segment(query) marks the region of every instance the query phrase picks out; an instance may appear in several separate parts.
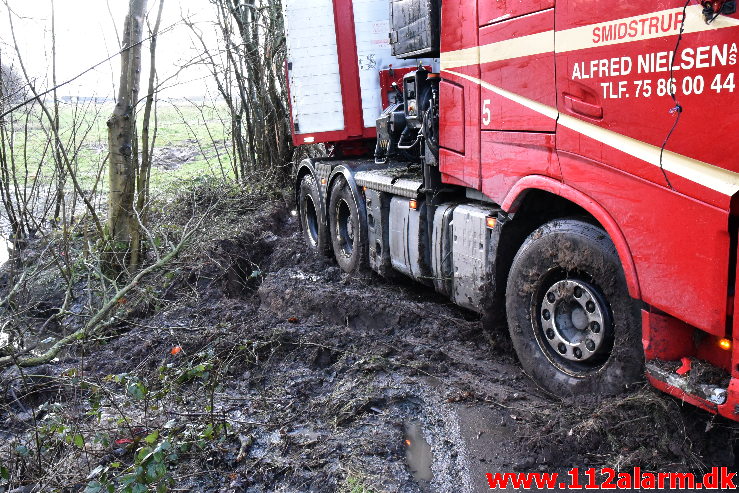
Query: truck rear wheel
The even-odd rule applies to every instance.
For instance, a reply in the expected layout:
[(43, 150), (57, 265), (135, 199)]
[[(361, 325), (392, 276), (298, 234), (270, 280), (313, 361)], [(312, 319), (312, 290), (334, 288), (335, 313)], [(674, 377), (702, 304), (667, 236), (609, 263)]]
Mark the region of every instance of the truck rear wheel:
[(362, 226), (356, 198), (346, 181), (342, 179), (332, 188), (329, 203), (329, 228), (334, 255), (341, 269), (348, 273), (360, 271), (365, 268), (368, 259), (366, 233)]
[(308, 174), (301, 180), (298, 199), (301, 225), (305, 242), (312, 249), (323, 254), (327, 254), (329, 245), (327, 227), (321, 213), (320, 200), (320, 196), (317, 183), (312, 175)]
[(551, 221), (539, 228), (527, 238), (514, 259), (507, 283), (506, 304), (509, 329), (514, 347), (524, 370), (543, 387), (560, 397), (611, 395), (622, 392), (628, 385), (643, 378), (643, 356), (639, 310), (629, 295), (621, 264), (614, 246), (603, 230), (589, 223), (573, 219)]

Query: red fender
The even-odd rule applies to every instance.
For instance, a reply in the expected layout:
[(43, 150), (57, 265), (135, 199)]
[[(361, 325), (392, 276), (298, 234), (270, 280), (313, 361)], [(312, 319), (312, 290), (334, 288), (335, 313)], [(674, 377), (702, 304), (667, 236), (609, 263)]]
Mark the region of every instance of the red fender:
[(630, 297), (637, 299), (641, 297), (637, 274), (628, 244), (623, 234), (615, 221), (607, 211), (591, 198), (579, 191), (555, 179), (539, 175), (532, 175), (520, 179), (509, 191), (502, 203), (503, 210), (509, 213), (516, 213), (526, 194), (530, 190), (540, 190), (549, 192), (564, 198), (580, 206), (592, 215), (604, 228), (612, 240), (617, 251), (623, 268)]

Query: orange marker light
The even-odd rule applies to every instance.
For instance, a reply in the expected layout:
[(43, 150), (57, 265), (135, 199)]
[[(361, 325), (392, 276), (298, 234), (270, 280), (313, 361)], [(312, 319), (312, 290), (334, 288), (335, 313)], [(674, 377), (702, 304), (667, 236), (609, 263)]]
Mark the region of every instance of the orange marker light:
[(486, 219), (486, 226), (491, 229), (495, 227), (497, 222), (497, 220), (495, 217), (491, 216), (487, 216)]
[(321, 180), (321, 184), (324, 185), (327, 183), (327, 179), (326, 178), (322, 178)]
[(413, 210), (416, 210), (418, 206), (417, 202), (415, 199), (411, 199), (409, 202), (409, 208)]
[(730, 350), (732, 345), (730, 340), (725, 338), (718, 340), (718, 343), (719, 347), (725, 350)]

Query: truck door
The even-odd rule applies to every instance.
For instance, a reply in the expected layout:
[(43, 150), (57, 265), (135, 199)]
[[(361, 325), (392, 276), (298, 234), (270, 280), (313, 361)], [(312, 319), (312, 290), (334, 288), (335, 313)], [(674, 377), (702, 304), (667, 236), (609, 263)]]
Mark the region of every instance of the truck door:
[[(555, 148), (556, 110), (554, 39), (554, 0), (538, 0), (533, 2), (480, 0), (478, 17), (480, 92), (479, 107), (475, 110), (480, 116), (480, 180), (482, 192), (497, 202), (501, 202), (515, 182), (522, 177), (533, 174), (560, 177)], [(547, 107), (549, 111), (540, 112), (540, 107)]]
[(721, 336), (725, 332), (729, 253), (728, 214), (732, 197), (739, 189), (736, 129), (739, 125), (739, 114), (732, 110), (739, 102), (739, 90), (735, 86), (739, 22), (736, 15), (718, 17), (707, 23), (699, 4), (685, 1), (641, 2), (557, 0), (555, 52), (556, 56), (558, 125), (556, 142), (565, 183), (585, 193), (608, 211), (624, 232), (636, 264), (643, 300), (698, 327)]
[(441, 32), (440, 42), (441, 54), (440, 64), (442, 78), (439, 88), (440, 107), (439, 112), (439, 165), (443, 182), (480, 189), (480, 156), (479, 152), (480, 138), (480, 126), (479, 99), (480, 95), (479, 76), (477, 19), (477, 0), (442, 1)]
[(452, 176), (465, 176), (459, 183), (478, 189), (497, 202), (501, 202), (513, 184), (522, 176), (537, 174), (561, 178), (554, 150), (554, 133), (556, 125), (555, 61), (554, 54), (554, 0), (537, 0), (529, 2), (514, 0), (478, 0), (476, 16), (473, 1), (442, 2), (442, 53), (441, 64), (444, 80), (441, 85), (440, 99), (442, 103), (440, 127), (442, 172)]

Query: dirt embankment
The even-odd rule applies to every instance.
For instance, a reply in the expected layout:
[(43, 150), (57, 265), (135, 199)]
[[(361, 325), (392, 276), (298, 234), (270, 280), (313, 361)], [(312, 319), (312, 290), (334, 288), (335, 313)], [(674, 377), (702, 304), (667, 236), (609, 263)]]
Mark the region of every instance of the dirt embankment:
[[(622, 397), (580, 406), (558, 402), (537, 389), (516, 364), (505, 329), (485, 331), (477, 317), (456, 307), (434, 293), (401, 280), (386, 281), (375, 276), (346, 276), (328, 259), (315, 257), (302, 246), (296, 220), (282, 201), (263, 205), (251, 203), (214, 221), (213, 232), (165, 274), (149, 280), (105, 338), (77, 347), (55, 362), (22, 374), (11, 368), (0, 375), (0, 430), (7, 445), (0, 445), (0, 463), (11, 469), (12, 485), (33, 484), (82, 487), (93, 483), (121, 485), (141, 467), (146, 471), (135, 480), (195, 491), (429, 491), (450, 492), (487, 490), (486, 473), (510, 471), (565, 471), (574, 466), (629, 468), (636, 465), (651, 471), (699, 470), (715, 465), (735, 466), (736, 426), (644, 387)], [(40, 441), (49, 440), (37, 469), (35, 429), (43, 429)], [(160, 475), (146, 476), (148, 467), (159, 467)], [(149, 458), (139, 452), (145, 446), (153, 452)]]

